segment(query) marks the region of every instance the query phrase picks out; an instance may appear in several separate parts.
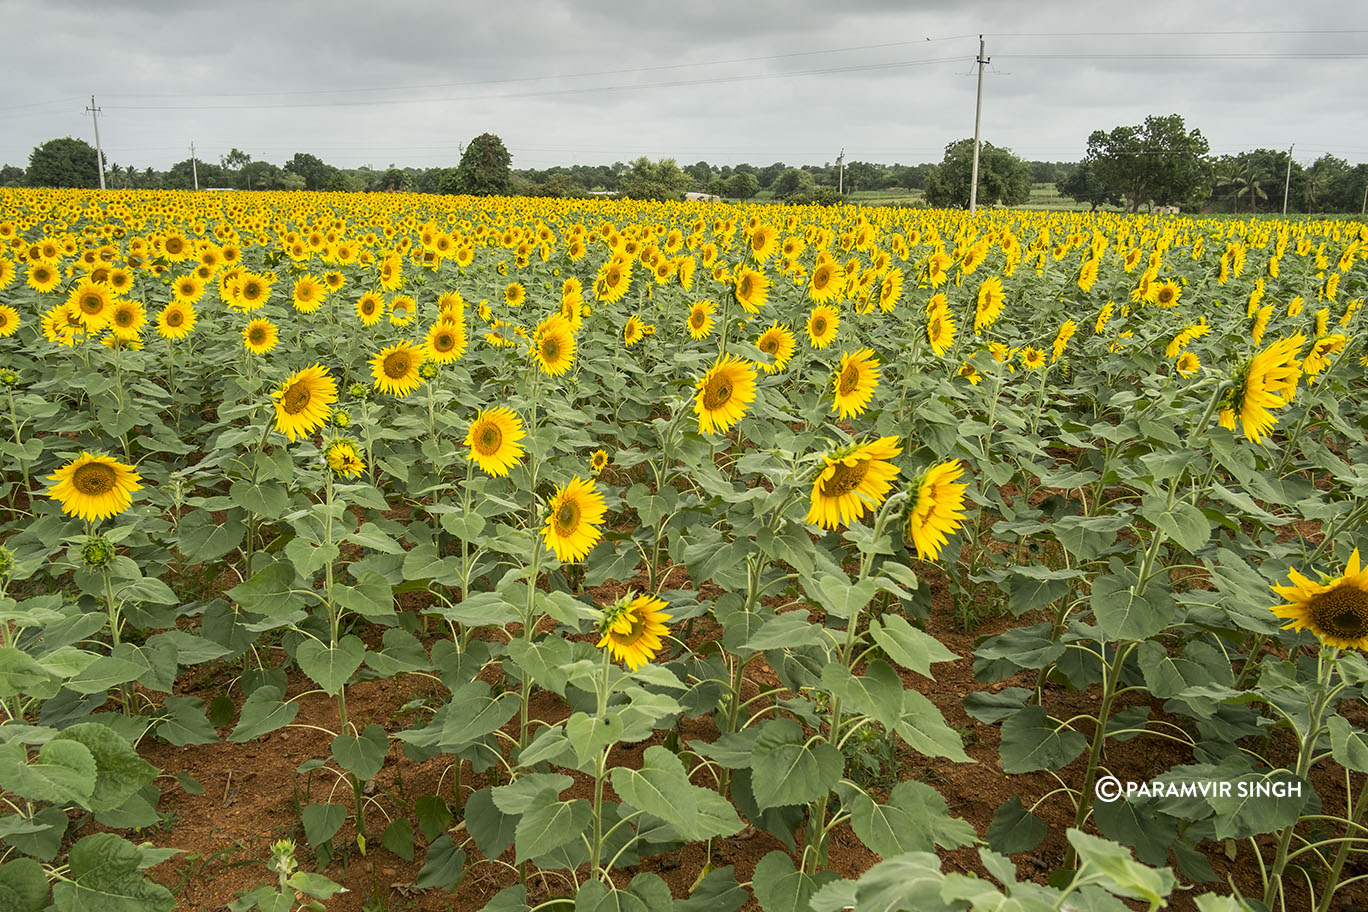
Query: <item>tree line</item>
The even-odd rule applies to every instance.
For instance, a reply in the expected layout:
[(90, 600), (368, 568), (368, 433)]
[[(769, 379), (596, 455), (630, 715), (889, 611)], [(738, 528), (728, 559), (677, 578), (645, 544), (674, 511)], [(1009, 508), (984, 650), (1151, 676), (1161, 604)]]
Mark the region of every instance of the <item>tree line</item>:
[[(637, 199), (678, 199), (691, 192), (744, 201), (761, 195), (787, 202), (831, 204), (856, 191), (920, 191), (926, 205), (951, 208), (969, 205), (973, 139), (950, 142), (939, 164), (891, 165), (860, 161), (794, 166), (785, 163), (717, 165), (702, 161), (682, 166), (674, 158), (513, 170), (511, 156), (498, 136), (486, 133), (469, 142), (455, 167), (338, 169), (310, 153), (297, 153), (280, 167), (235, 148), (217, 162), (184, 160), (163, 171), (110, 162), (106, 169), (106, 185), (112, 188), (190, 189), (197, 175), (200, 188), (426, 193), (568, 197), (615, 194)], [(1233, 155), (1212, 156), (1200, 130), (1188, 128), (1179, 114), (1147, 117), (1143, 123), (1092, 132), (1080, 162), (1025, 161), (1003, 147), (981, 142), (977, 199), (980, 205), (1018, 206), (1029, 201), (1033, 186), (1054, 184), (1057, 193), (1096, 208), (1107, 206), (1135, 210), (1150, 206), (1176, 206), (1188, 211), (1251, 213), (1282, 211), (1285, 191), (1288, 212), (1361, 212), (1368, 197), (1368, 167), (1327, 154), (1305, 167), (1281, 150), (1258, 149)], [(99, 179), (95, 150), (85, 141), (68, 137), (50, 140), (34, 149), (27, 167), (0, 166), (0, 186), (95, 187)]]

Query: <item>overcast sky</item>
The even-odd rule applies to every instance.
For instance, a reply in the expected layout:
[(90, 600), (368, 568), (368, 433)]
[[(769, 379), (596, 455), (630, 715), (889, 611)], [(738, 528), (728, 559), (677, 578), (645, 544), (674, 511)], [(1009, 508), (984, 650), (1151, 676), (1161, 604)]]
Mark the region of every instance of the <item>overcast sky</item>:
[(234, 146), (279, 165), (299, 150), (341, 167), (455, 165), (460, 144), (485, 131), (502, 137), (517, 169), (629, 161), (640, 155), (691, 162), (819, 164), (837, 159), (911, 163), (940, 160), (945, 144), (973, 134), (978, 36), (984, 33), (991, 62), (984, 78), (982, 138), (1028, 159), (1078, 160), (1091, 130), (1141, 122), (1147, 114), (1179, 113), (1209, 139), (1214, 154), (1296, 145), (1294, 157), (1305, 164), (1326, 153), (1367, 162), (1368, 3), (1357, 0), (1257, 0), (1233, 4), (1170, 0), (966, 0), (683, 1), (549, 0), (491, 2), (239, 0), (225, 4), (124, 0), (116, 4), (59, 0), (0, 0), (7, 38), (0, 62), (0, 163), (25, 164), (34, 145), (66, 134), (93, 142), (89, 95), (101, 106), (100, 135), (108, 162), (163, 169), (188, 157), (192, 140), (200, 159), (217, 161)]

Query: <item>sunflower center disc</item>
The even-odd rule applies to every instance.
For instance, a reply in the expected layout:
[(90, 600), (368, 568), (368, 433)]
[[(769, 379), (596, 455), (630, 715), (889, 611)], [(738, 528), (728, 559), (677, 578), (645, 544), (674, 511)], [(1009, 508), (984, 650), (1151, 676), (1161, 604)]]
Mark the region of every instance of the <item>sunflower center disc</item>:
[(827, 330), (827, 325), (825, 319), (818, 319), (813, 322), (813, 333), (817, 336), (824, 336)]
[(103, 299), (97, 295), (87, 295), (82, 298), (80, 305), (82, 311), (87, 314), (98, 314), (102, 308), (103, 304)]
[(1309, 605), (1312, 623), (1316, 629), (1346, 640), (1355, 640), (1368, 636), (1368, 594), (1354, 586), (1342, 584), (1311, 599)]
[(83, 494), (90, 496), (98, 496), (108, 492), (114, 488), (116, 480), (116, 472), (109, 466), (102, 463), (91, 463), (79, 467), (74, 473), (72, 479), (73, 486)]
[(822, 483), (822, 495), (826, 497), (837, 498), (857, 490), (863, 482), (868, 472), (869, 462), (863, 460), (852, 466), (842, 463), (835, 465), (833, 475)]
[(704, 406), (710, 410), (716, 409), (722, 406), (731, 398), (732, 390), (730, 383), (722, 379), (715, 379), (705, 388)]
[(411, 366), (410, 358), (402, 352), (395, 352), (386, 357), (383, 363), (383, 371), (388, 378), (395, 380), (402, 378), (409, 373)]
[(262, 327), (255, 327), (251, 330), (250, 337), (251, 344), (259, 346), (264, 344), (266, 339), (266, 330)]
[(171, 311), (166, 316), (166, 325), (173, 327), (177, 327), (181, 325), (183, 321), (183, 315), (178, 311)]
[(502, 442), (502, 433), (498, 428), (492, 425), (486, 425), (477, 436), (477, 448), (482, 455), (491, 456), (499, 450)]
[(577, 505), (567, 501), (561, 505), (557, 511), (554, 523), (557, 533), (563, 536), (573, 533), (579, 524), (580, 512)]
[(559, 341), (549, 338), (542, 341), (542, 354), (545, 361), (553, 364), (559, 361), (561, 351)]
[(839, 378), (838, 391), (841, 395), (847, 395), (851, 392), (858, 386), (859, 378), (859, 368), (852, 363), (845, 368), (841, 373)]
[(286, 392), (282, 399), (283, 408), (287, 414), (294, 415), (301, 413), (308, 405), (311, 399), (311, 391), (305, 382), (296, 382)]

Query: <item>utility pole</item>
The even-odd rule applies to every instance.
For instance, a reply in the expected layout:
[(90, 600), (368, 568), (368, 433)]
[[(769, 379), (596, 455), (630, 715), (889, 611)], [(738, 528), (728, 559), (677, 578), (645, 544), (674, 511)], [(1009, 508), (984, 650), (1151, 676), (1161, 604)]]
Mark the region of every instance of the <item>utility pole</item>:
[(1292, 163), (1292, 154), (1295, 144), (1293, 144), (1289, 147), (1288, 156), (1288, 160), (1285, 181), (1283, 209), (1281, 213), (1285, 216), (1287, 213), (1290, 184), (1290, 175)]
[(195, 155), (195, 148), (192, 140), (190, 147), (192, 166), (192, 173), (194, 189), (198, 191), (197, 168), (197, 161)]
[(86, 110), (91, 114), (94, 131), (97, 155), (97, 167), (99, 175), (99, 186), (101, 190), (106, 190), (104, 171), (104, 167), (102, 151), (99, 137), (97, 115), (100, 110), (95, 104), (95, 99), (92, 94), (90, 106)]
[(970, 199), (970, 213), (974, 215), (976, 211), (977, 195), (977, 181), (979, 169), (980, 143), (980, 132), (984, 65), (991, 59), (985, 57), (985, 42), (980, 34), (980, 47), (977, 59), (978, 69), (978, 76), (973, 154), (971, 176)]
[(844, 150), (843, 148), (838, 156), (838, 195), (843, 195), (843, 172)]

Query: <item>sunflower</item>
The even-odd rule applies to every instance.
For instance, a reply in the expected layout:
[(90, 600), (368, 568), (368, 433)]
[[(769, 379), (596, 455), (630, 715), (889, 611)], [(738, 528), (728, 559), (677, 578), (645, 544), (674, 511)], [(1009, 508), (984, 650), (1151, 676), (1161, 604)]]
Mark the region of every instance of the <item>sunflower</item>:
[(598, 449), (591, 455), (590, 462), (591, 468), (596, 474), (602, 472), (607, 466), (610, 461), (610, 457), (604, 449)]
[(363, 294), (356, 303), (355, 308), (361, 323), (366, 326), (373, 326), (379, 323), (385, 312), (385, 300), (378, 292), (371, 291)]
[(452, 323), (440, 321), (429, 329), (421, 352), (425, 358), (439, 364), (451, 363), (462, 357), (466, 350), (468, 341), (464, 324), (460, 322)]
[(1069, 341), (1078, 329), (1075, 320), (1070, 319), (1060, 326), (1052, 346), (1051, 363), (1055, 363), (1063, 354)]
[(896, 268), (889, 271), (881, 280), (878, 295), (878, 301), (882, 312), (887, 313), (893, 311), (901, 297), (904, 278), (901, 269)]
[(4, 256), (0, 256), (0, 291), (8, 287), (13, 281), (18, 273), (14, 263)]
[(810, 312), (806, 327), (807, 333), (811, 346), (818, 349), (825, 349), (836, 337), (840, 320), (839, 313), (836, 308), (825, 305), (819, 305)]
[[(139, 301), (121, 300), (114, 304), (111, 309), (108, 325), (112, 333), (121, 341), (134, 341), (140, 338), (142, 328), (147, 322), (143, 306)], [(0, 335), (8, 334), (0, 330)]]
[[(1338, 333), (1331, 335), (1327, 335), (1313, 343), (1303, 362), (1302, 369), (1304, 374), (1308, 379), (1308, 383), (1313, 383), (1316, 377), (1329, 366), (1332, 355), (1338, 354), (1343, 351), (1348, 342), (1348, 337), (1344, 334)], [(0, 335), (7, 334), (0, 328)]]
[(525, 287), (520, 282), (512, 282), (507, 285), (504, 291), (504, 299), (506, 304), (511, 307), (520, 307), (525, 303), (527, 296)]
[(1291, 337), (1274, 342), (1253, 357), (1236, 378), (1235, 386), (1227, 395), (1219, 419), (1222, 426), (1233, 430), (1237, 416), (1247, 438), (1258, 444), (1271, 430), (1278, 420), (1270, 410), (1289, 404), (1294, 397), (1301, 374), (1301, 363), (1296, 359), (1306, 339), (1300, 332)]
[(7, 337), (13, 335), (19, 327), (21, 321), (17, 312), (14, 308), (7, 305), (0, 305), (0, 337)]
[(1044, 352), (1032, 346), (1025, 346), (1021, 351), (1021, 360), (1028, 369), (1034, 370), (1043, 367), (1046, 363), (1046, 357)]
[(778, 230), (773, 226), (762, 223), (755, 228), (750, 237), (748, 244), (753, 260), (758, 263), (763, 263), (771, 257), (779, 247)]
[(249, 352), (256, 355), (260, 355), (270, 352), (277, 344), (278, 334), (276, 326), (269, 320), (264, 318), (260, 318), (250, 321), (243, 331), (244, 345)]
[(918, 483), (915, 498), (909, 509), (906, 525), (906, 533), (917, 549), (919, 558), (935, 560), (951, 535), (959, 528), (964, 519), (964, 493), (968, 484), (957, 483), (964, 470), (959, 460), (951, 460), (926, 470)]
[(113, 296), (108, 286), (83, 280), (71, 293), (68, 299), (69, 307), (88, 333), (94, 333), (103, 328), (109, 318)]
[(525, 435), (521, 421), (510, 408), (497, 408), (481, 411), (470, 427), (464, 442), (471, 448), (470, 458), (487, 474), (506, 477), (509, 468), (521, 462), (524, 452), (519, 442)]
[(402, 341), (394, 345), (384, 347), (370, 362), (372, 375), (374, 379), (374, 387), (384, 393), (392, 394), (402, 398), (417, 389), (421, 382), (418, 366), (422, 359), (422, 352), (420, 348), (406, 341)]
[(793, 356), (796, 345), (794, 333), (786, 326), (782, 326), (776, 321), (762, 333), (755, 343), (756, 347), (773, 358), (773, 363), (760, 362), (760, 367), (768, 374), (780, 372), (785, 368)]
[(901, 453), (897, 437), (890, 436), (824, 457), (824, 465), (813, 484), (810, 509), (805, 521), (833, 531), (838, 525), (856, 522), (869, 510), (876, 509), (886, 498), (892, 482), (901, 470), (888, 461)]
[(193, 273), (176, 280), (172, 285), (173, 299), (190, 303), (197, 303), (203, 296), (203, 284)]
[(131, 504), (131, 493), (142, 488), (139, 483), (141, 479), (133, 467), (119, 462), (107, 455), (83, 452), (81, 456), (63, 466), (47, 478), (55, 483), (46, 493), (60, 502), (64, 512), (90, 522), (112, 517), (126, 510)]
[(184, 302), (174, 301), (164, 307), (159, 314), (157, 320), (157, 330), (159, 335), (170, 340), (177, 340), (185, 338), (193, 331), (197, 321), (197, 313), (192, 305)]
[(51, 265), (41, 262), (31, 264), (27, 273), (26, 284), (37, 292), (46, 293), (53, 291), (60, 283), (61, 279), (59, 271)]
[(542, 372), (550, 376), (558, 376), (567, 372), (574, 363), (577, 345), (570, 322), (557, 312), (539, 324), (533, 335), (533, 348), (535, 359)]
[(389, 303), (390, 314), (389, 321), (392, 325), (403, 327), (408, 325), (417, 313), (417, 303), (413, 297), (406, 295), (396, 295)]
[(662, 610), (668, 606), (662, 599), (647, 595), (637, 595), (630, 590), (626, 595), (605, 611), (598, 628), (601, 637), (597, 644), (599, 648), (607, 648), (614, 659), (623, 661), (631, 671), (635, 671), (650, 661), (663, 645), (662, 637), (669, 633), (665, 622), (672, 618)]
[(297, 311), (303, 313), (311, 313), (315, 311), (321, 306), (326, 295), (326, 286), (314, 277), (307, 274), (298, 279), (294, 286), (292, 304)]
[(871, 348), (866, 348), (856, 352), (843, 355), (840, 368), (833, 380), (834, 398), (833, 411), (837, 412), (840, 420), (860, 415), (866, 408), (880, 379), (879, 362)]
[(1344, 649), (1368, 649), (1368, 569), (1362, 568), (1359, 551), (1355, 548), (1340, 576), (1315, 582), (1293, 569), (1289, 571), (1291, 585), (1272, 585), (1272, 589), (1287, 600), (1288, 604), (1270, 607), (1275, 616), (1289, 620), (1284, 629), (1309, 630), (1326, 645)]
[(620, 300), (627, 292), (631, 283), (630, 263), (621, 263), (614, 259), (610, 259), (603, 264), (593, 284), (593, 289), (597, 299), (611, 303)]
[(735, 298), (742, 308), (748, 313), (758, 313), (761, 307), (765, 304), (771, 284), (770, 280), (762, 273), (742, 266), (735, 276), (733, 288)]
[(240, 278), (236, 289), (235, 302), (244, 312), (251, 312), (265, 305), (269, 299), (272, 288), (272, 282), (268, 277), (252, 273), (244, 273)]
[(606, 505), (602, 494), (598, 491), (594, 482), (576, 477), (559, 489), (551, 500), (543, 532), (547, 547), (554, 552), (558, 560), (564, 563), (579, 561), (586, 556), (603, 535), (599, 527), (603, 522), (606, 512)]
[(1181, 287), (1174, 281), (1165, 281), (1158, 283), (1152, 283), (1146, 288), (1145, 300), (1167, 309), (1176, 306), (1181, 293)]
[(325, 453), (325, 460), (330, 469), (337, 475), (344, 478), (357, 478), (365, 468), (365, 462), (361, 458), (355, 445), (345, 440), (335, 440), (327, 446)]
[(292, 443), (299, 437), (310, 435), (327, 420), (331, 412), (331, 404), (337, 400), (338, 391), (335, 380), (329, 376), (327, 369), (318, 363), (290, 375), (272, 394), (276, 410), (276, 429), (285, 434)]
[(985, 280), (980, 286), (977, 296), (974, 329), (976, 334), (993, 324), (1001, 314), (1004, 302), (1004, 296), (1001, 279), (996, 275)]
[(698, 382), (694, 411), (699, 416), (699, 433), (722, 433), (740, 421), (755, 396), (756, 372), (749, 362), (730, 356), (726, 356), (719, 359)]
[(933, 297), (928, 311), (927, 334), (929, 343), (936, 354), (943, 356), (954, 342), (956, 329), (945, 294), (938, 294)]
[(691, 308), (688, 318), (688, 330), (692, 339), (705, 339), (711, 332), (716, 322), (713, 315), (715, 311), (713, 302), (704, 300), (696, 302)]
[(1191, 376), (1199, 370), (1201, 366), (1200, 361), (1197, 355), (1189, 351), (1184, 351), (1177, 359), (1175, 363), (1175, 368), (1179, 375), (1185, 377)]

